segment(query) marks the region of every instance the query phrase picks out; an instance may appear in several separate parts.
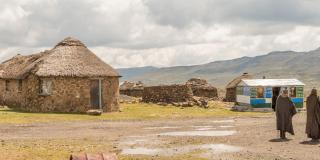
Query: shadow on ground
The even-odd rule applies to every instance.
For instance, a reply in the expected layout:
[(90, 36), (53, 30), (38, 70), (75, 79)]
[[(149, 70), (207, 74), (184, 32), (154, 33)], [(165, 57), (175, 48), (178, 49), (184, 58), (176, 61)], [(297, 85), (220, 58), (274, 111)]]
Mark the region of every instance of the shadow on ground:
[(320, 144), (320, 141), (315, 141), (311, 140), (309, 141), (304, 141), (300, 142), (300, 144), (309, 145), (316, 145)]
[(269, 142), (287, 142), (292, 140), (290, 139), (286, 139), (277, 138), (269, 140)]

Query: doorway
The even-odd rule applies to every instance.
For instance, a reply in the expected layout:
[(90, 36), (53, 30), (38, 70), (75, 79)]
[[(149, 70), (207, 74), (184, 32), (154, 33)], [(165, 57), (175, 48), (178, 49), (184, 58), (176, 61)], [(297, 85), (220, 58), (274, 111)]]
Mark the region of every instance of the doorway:
[(91, 80), (90, 85), (90, 97), (91, 107), (94, 109), (102, 109), (102, 92), (101, 79), (93, 79), (95, 80)]
[(272, 90), (272, 109), (275, 110), (276, 102), (277, 99), (280, 93), (281, 88), (279, 87), (273, 87)]

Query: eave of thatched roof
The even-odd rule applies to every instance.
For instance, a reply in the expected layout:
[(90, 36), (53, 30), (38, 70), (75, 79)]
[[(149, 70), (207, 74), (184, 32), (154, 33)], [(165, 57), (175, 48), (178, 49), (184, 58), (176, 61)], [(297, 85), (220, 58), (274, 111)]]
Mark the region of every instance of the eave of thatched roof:
[(53, 49), (42, 53), (26, 56), (16, 56), (0, 65), (0, 78), (17, 79), (23, 78), (27, 75), (31, 73), (41, 77), (59, 76), (72, 77), (120, 77), (116, 70), (109, 65), (104, 62), (93, 53), (80, 41), (70, 37), (69, 37), (58, 43)]
[(247, 73), (242, 74), (241, 76), (237, 77), (227, 84), (226, 88), (228, 89), (229, 88), (233, 88), (237, 86), (241, 81), (243, 79), (250, 79), (255, 78), (253, 76)]
[(34, 67), (40, 58), (41, 59), (45, 54), (46, 56), (46, 52), (42, 52), (36, 54), (24, 56), (22, 55), (17, 55), (12, 58), (8, 60), (3, 62), (0, 66), (0, 78), (7, 79), (23, 79)]

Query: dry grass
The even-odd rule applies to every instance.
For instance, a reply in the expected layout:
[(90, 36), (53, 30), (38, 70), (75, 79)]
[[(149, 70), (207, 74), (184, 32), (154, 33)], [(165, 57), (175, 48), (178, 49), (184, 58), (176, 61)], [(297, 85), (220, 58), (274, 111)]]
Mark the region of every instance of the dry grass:
[(161, 106), (154, 104), (138, 103), (140, 104), (121, 104), (120, 108), (121, 112), (105, 113), (100, 116), (91, 116), (83, 114), (73, 114), (51, 113), (33, 113), (21, 112), (13, 110), (8, 108), (4, 108), (0, 109), (0, 124), (8, 123), (9, 124), (36, 123), (56, 122), (71, 121), (79, 121), (102, 120), (108, 120), (112, 121), (117, 120), (135, 120), (158, 119), (167, 119), (201, 117), (208, 117), (239, 116), (253, 116), (266, 114), (268, 113), (248, 112), (234, 112), (227, 109), (225, 107), (226, 104), (221, 102), (211, 102), (208, 109), (196, 107), (181, 108), (172, 106)]
[(19, 140), (9, 140), (0, 142), (0, 159), (17, 160), (23, 159), (24, 160), (45, 160), (49, 159), (52, 160), (61, 160), (69, 158), (70, 154), (75, 153), (104, 153), (107, 151), (112, 151), (113, 148), (111, 143), (102, 139), (92, 139), (84, 138), (82, 139), (45, 139)]
[[(0, 160), (22, 160), (65, 160), (69, 159), (71, 153), (77, 153), (75, 154), (84, 153), (107, 153), (107, 151), (116, 152), (121, 152), (117, 148), (113, 148), (114, 145), (108, 141), (101, 139), (91, 138), (86, 138), (82, 139), (65, 139), (45, 140), (33, 139), (35, 140), (13, 141), (4, 141), (0, 142)], [(168, 159), (170, 157), (164, 157), (156, 156), (158, 157), (146, 156), (138, 156), (120, 155), (119, 153), (119, 159), (124, 160), (144, 159), (147, 160), (155, 159), (164, 160)], [(172, 157), (169, 159), (178, 160), (182, 159), (186, 160), (203, 159), (198, 157), (199, 151), (196, 151), (185, 154), (183, 154)]]

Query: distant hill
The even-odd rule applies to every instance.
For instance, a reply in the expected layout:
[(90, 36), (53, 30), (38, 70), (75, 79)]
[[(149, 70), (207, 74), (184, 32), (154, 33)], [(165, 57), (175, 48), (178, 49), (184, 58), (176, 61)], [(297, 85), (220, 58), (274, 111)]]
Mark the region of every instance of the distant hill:
[(148, 67), (123, 69), (119, 70), (123, 75), (125, 80), (137, 81), (139, 80), (150, 85), (162, 84), (183, 83), (190, 78), (197, 77), (206, 79), (214, 85), (220, 88), (224, 88), (227, 83), (235, 77), (241, 75), (244, 71), (252, 74), (257, 78), (264, 76), (268, 78), (298, 78), (308, 85), (306, 87), (308, 90), (314, 86), (320, 86), (320, 47), (318, 49), (306, 52), (284, 51), (276, 51), (265, 55), (253, 57), (244, 57), (231, 60), (217, 61), (201, 65), (158, 68)]
[(137, 77), (147, 73), (153, 72), (159, 70), (159, 68), (151, 66), (145, 66), (147, 67), (143, 67), (127, 68), (121, 68), (117, 69), (119, 73), (122, 77), (121, 76), (121, 81), (131, 80), (131, 78)]

